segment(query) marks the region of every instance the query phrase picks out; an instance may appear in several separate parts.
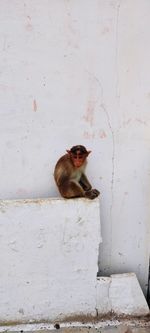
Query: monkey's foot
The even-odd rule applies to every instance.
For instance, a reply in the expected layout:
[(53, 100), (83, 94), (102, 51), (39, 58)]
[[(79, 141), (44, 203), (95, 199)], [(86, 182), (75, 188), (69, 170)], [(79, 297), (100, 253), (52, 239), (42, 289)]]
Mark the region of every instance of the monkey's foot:
[(91, 200), (96, 198), (100, 193), (99, 191), (95, 189), (91, 189), (91, 190), (85, 192), (85, 197), (91, 199)]

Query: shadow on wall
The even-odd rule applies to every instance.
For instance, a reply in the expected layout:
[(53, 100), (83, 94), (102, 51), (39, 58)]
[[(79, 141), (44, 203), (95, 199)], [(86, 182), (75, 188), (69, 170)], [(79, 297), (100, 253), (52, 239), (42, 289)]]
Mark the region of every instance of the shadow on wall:
[(150, 309), (150, 260), (149, 262), (149, 271), (148, 284), (147, 298), (147, 301)]

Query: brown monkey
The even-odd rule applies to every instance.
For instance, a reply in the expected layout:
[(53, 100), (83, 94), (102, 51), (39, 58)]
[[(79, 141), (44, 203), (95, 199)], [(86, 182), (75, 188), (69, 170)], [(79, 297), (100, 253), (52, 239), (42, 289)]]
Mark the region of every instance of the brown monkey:
[(84, 172), (87, 162), (87, 157), (90, 153), (92, 151), (87, 151), (85, 147), (81, 145), (76, 145), (78, 146), (74, 146), (69, 150), (67, 150), (67, 154), (66, 154), (59, 159), (55, 167), (54, 173), (54, 177), (60, 193), (64, 198), (84, 197), (86, 198), (93, 199), (97, 197), (100, 193), (97, 189), (92, 189), (92, 187), (87, 178)]

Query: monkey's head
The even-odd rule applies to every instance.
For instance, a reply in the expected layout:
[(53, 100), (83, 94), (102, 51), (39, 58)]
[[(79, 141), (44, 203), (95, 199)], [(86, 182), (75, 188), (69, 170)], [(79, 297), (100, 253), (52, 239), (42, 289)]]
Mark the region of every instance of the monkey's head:
[(67, 152), (69, 155), (72, 162), (74, 166), (78, 168), (82, 166), (84, 163), (87, 157), (90, 153), (92, 151), (87, 151), (85, 147), (81, 145), (76, 145), (78, 146), (74, 146), (69, 150), (67, 150)]

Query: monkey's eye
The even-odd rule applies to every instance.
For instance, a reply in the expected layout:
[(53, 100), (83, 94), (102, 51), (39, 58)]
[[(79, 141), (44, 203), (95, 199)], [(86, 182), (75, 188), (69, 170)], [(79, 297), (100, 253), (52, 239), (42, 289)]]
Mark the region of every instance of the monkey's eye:
[(82, 159), (84, 157), (81, 155), (73, 155), (73, 158), (76, 159)]

